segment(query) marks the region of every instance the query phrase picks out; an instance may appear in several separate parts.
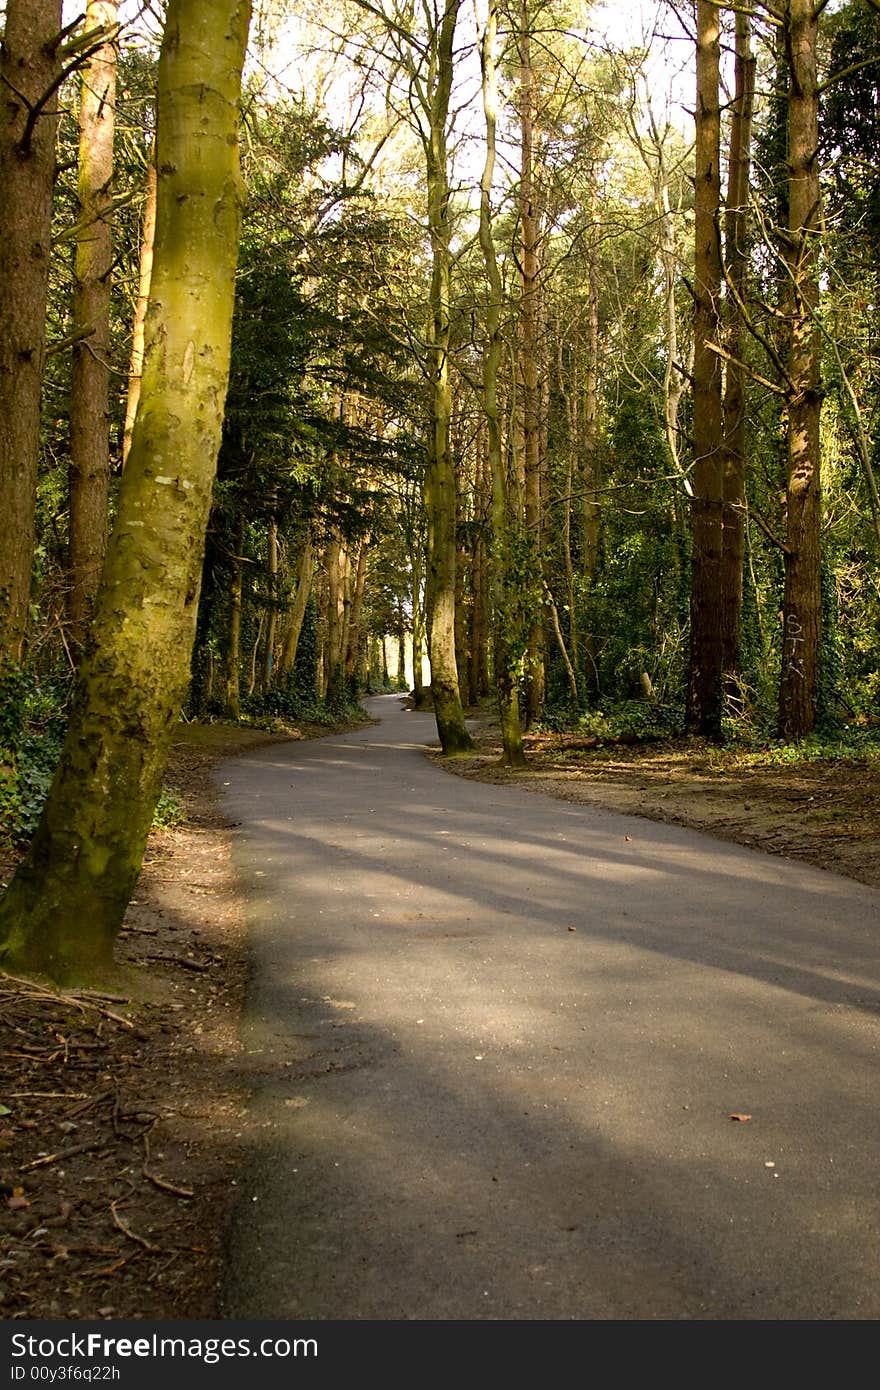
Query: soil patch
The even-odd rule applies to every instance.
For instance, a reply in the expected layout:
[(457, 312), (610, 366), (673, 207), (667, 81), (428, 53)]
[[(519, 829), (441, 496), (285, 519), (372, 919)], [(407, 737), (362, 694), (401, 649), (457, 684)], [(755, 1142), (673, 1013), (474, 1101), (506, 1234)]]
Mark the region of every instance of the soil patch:
[[(327, 735), (327, 726), (280, 727), (272, 733), (220, 724), (184, 726), (172, 755), (167, 786), (185, 809), (184, 825), (152, 834), (143, 869), (120, 936), (116, 959), (131, 970), (131, 997), (77, 991), (61, 995), (0, 972), (0, 1316), (9, 1319), (211, 1318), (216, 1316), (224, 1237), (242, 1156), (246, 1113), (246, 1080), (237, 1032), (247, 975), (242, 898), (231, 865), (229, 828), (221, 817), (209, 770), (214, 760), (281, 739)], [(15, 862), (7, 855), (0, 863), (0, 882), (7, 882)]]
[(437, 760), (457, 775), (498, 783), (515, 780), (520, 786), (567, 800), (691, 827), (769, 853), (786, 855), (844, 875), (874, 887), (880, 887), (880, 764), (875, 760), (792, 760), (788, 749), (749, 753), (683, 740), (647, 745), (605, 744), (576, 735), (544, 733), (525, 737), (529, 769), (513, 773), (499, 766), (501, 743), (497, 729), (491, 723), (475, 734), (479, 753), (451, 761)]

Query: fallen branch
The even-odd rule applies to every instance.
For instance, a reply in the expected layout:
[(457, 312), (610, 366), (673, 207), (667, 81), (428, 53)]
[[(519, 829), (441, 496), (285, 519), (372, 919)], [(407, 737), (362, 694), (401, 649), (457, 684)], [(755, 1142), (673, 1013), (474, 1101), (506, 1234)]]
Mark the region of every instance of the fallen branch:
[(59, 1099), (84, 1100), (88, 1099), (87, 1093), (55, 1092), (43, 1092), (26, 1091), (22, 1092), (13, 1092), (7, 1093), (7, 1099), (37, 1098), (42, 1099)]
[(83, 1103), (76, 1106), (69, 1113), (71, 1117), (80, 1115), (109, 1099), (115, 1098), (115, 1091), (111, 1090), (107, 1090), (93, 1097), (83, 1096)]
[(144, 1165), (142, 1169), (143, 1176), (156, 1187), (161, 1190), (183, 1198), (192, 1199), (195, 1194), (193, 1189), (179, 1187), (161, 1178), (157, 1175), (153, 1173)]
[(154, 1253), (161, 1253), (161, 1249), (157, 1246), (131, 1229), (118, 1214), (115, 1202), (111, 1202), (110, 1207), (111, 1216), (118, 1229), (129, 1239), (136, 1243), (149, 1252)]
[(129, 1029), (133, 1029), (134, 1025), (131, 1021), (112, 1011), (104, 1008), (87, 997), (83, 997), (86, 992), (80, 992), (76, 995), (60, 993), (38, 985), (33, 981), (4, 972), (0, 972), (3, 977), (22, 987), (33, 998), (37, 998), (77, 1008), (84, 1012), (90, 1009), (116, 1022)]
[(193, 1198), (195, 1194), (193, 1189), (179, 1187), (153, 1173), (149, 1167), (150, 1156), (149, 1131), (143, 1134), (144, 1154), (144, 1162), (142, 1168), (142, 1173), (144, 1177), (160, 1190), (185, 1198)]
[(84, 1153), (93, 1151), (107, 1147), (106, 1137), (99, 1140), (81, 1143), (31, 1161), (27, 1164), (21, 1165), (18, 1171), (23, 1172), (33, 1169), (50, 1165), (58, 1161)]

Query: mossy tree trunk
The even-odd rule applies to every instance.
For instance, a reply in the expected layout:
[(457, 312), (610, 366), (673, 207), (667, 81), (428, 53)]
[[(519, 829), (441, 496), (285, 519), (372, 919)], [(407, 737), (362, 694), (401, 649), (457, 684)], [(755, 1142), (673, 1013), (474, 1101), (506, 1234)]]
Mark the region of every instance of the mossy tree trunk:
[(140, 406), (87, 649), (61, 760), (33, 843), (0, 905), (0, 956), (5, 967), (37, 972), (60, 982), (100, 977), (111, 964), (114, 944), (138, 871), (161, 784), (168, 746), (188, 685), (206, 528), (226, 395), (240, 214), (238, 132), (241, 73), (250, 15), (250, 0), (169, 0), (158, 74), (158, 195), (156, 239)]
[(115, 113), (117, 72), (116, 49), (117, 0), (88, 0), (84, 22), (85, 33), (102, 30), (107, 37), (84, 65), (81, 84), (78, 183), (79, 215), (74, 266), (73, 331), (78, 340), (74, 344), (70, 407), (69, 519), (69, 573), (68, 614), (74, 648), (82, 649), (105, 554), (110, 470), (110, 300), (113, 259), (112, 215)]
[(0, 519), (0, 660), (21, 658), (27, 624), (35, 533), (36, 484), (40, 436), (40, 407), (45, 351), (45, 331), (58, 106), (53, 94), (61, 73), (60, 34), (62, 19), (62, 0), (7, 0), (0, 66), (2, 109), (0, 116)]

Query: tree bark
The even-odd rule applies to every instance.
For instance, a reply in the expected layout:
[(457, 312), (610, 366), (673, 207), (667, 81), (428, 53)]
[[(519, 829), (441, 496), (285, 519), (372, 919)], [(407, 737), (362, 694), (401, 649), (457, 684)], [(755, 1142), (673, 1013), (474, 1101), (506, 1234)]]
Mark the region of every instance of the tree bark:
[(820, 195), (818, 150), (817, 11), (813, 0), (789, 0), (785, 11), (790, 74), (788, 117), (789, 189), (789, 224), (786, 242), (791, 330), (788, 371), (793, 393), (789, 403), (787, 503), (787, 542), (783, 607), (782, 662), (779, 695), (779, 725), (784, 738), (799, 738), (809, 733), (815, 724), (821, 617), (820, 475), (821, 341), (816, 315), (819, 306), (818, 249), (820, 230)]
[(416, 708), (421, 708), (425, 702), (425, 689), (423, 683), (422, 665), (425, 649), (425, 614), (422, 593), (423, 572), (421, 547), (417, 544), (413, 549), (411, 560), (412, 591), (411, 595), (412, 609), (413, 691), (413, 701)]
[(304, 542), (297, 568), (297, 587), (288, 617), (288, 623), (278, 670), (279, 679), (283, 679), (292, 671), (295, 664), (298, 645), (308, 602), (312, 590), (314, 561), (314, 545), (310, 532)]
[(345, 575), (347, 554), (341, 535), (334, 531), (327, 545), (325, 563), (327, 583), (326, 638), (324, 649), (324, 682), (325, 698), (330, 705), (338, 705), (343, 701), (344, 669)]
[(149, 297), (153, 261), (156, 217), (157, 177), (155, 161), (155, 147), (152, 148), (147, 167), (147, 181), (139, 264), (138, 289), (133, 326), (126, 408), (122, 448), (122, 465), (124, 469), (128, 457), (140, 394), (144, 355), (144, 330)]
[(697, 0), (697, 74), (695, 203), (695, 277), (693, 427), (694, 456), (692, 512), (693, 553), (692, 557), (691, 622), (687, 731), (716, 739), (721, 737), (722, 706), (721, 581), (723, 476), (721, 463), (722, 423), (721, 359), (711, 346), (719, 344), (719, 305), (721, 281), (721, 260), (718, 218), (720, 202), (719, 7), (710, 0)]
[(82, 648), (100, 576), (106, 545), (110, 466), (110, 297), (113, 260), (112, 214), (116, 85), (117, 76), (116, 29), (118, 6), (116, 0), (88, 0), (84, 21), (85, 34), (101, 28), (108, 36), (83, 67), (80, 98), (78, 184), (79, 216), (77, 227), (72, 325), (75, 336), (70, 403), (69, 522), (69, 572), (68, 613), (73, 648)]
[(242, 615), (244, 522), (240, 517), (236, 526), (234, 542), (235, 552), (232, 560), (233, 566), (229, 592), (229, 605), (227, 633), (224, 656), (224, 712), (227, 718), (237, 721), (241, 718), (241, 677), (240, 673), (241, 657), (241, 623)]
[(361, 627), (368, 569), (369, 551), (369, 537), (365, 536), (361, 542), (358, 553), (358, 558), (352, 584), (351, 605), (345, 652), (345, 679), (349, 695), (356, 695), (359, 680), (361, 641)]
[(273, 516), (268, 523), (267, 548), (267, 592), (268, 602), (265, 644), (263, 650), (261, 677), (261, 690), (265, 695), (271, 687), (273, 676), (278, 613), (277, 606), (277, 581), (279, 560), (277, 519)]
[(27, 626), (35, 532), (35, 505), (40, 436), (40, 407), (44, 361), (56, 133), (59, 113), (53, 89), (61, 74), (59, 47), (62, 18), (61, 0), (7, 0), (5, 28), (0, 59), (3, 116), (0, 122), (0, 518), (0, 661), (21, 659)]
[(92, 627), (90, 648), (80, 668), (78, 687), (61, 758), (34, 840), (0, 906), (3, 967), (35, 971), (60, 981), (97, 977), (111, 966), (113, 944), (141, 864), (171, 738), (187, 688), (206, 530), (227, 386), (240, 211), (238, 136), (241, 73), (250, 15), (250, 0), (169, 0), (158, 73), (158, 213), (142, 397)]
[(736, 301), (743, 299), (748, 262), (747, 242), (751, 128), (754, 96), (755, 60), (751, 52), (751, 22), (749, 14), (739, 10), (736, 16), (735, 64), (735, 88), (731, 119), (728, 185), (725, 216), (725, 246), (728, 284), (726, 348), (728, 353), (723, 409), (724, 419), (722, 457), (723, 484), (721, 610), (722, 667), (726, 678), (738, 673), (742, 608), (745, 528), (745, 368), (741, 365), (746, 343), (746, 328)]
[[(542, 518), (541, 497), (541, 427), (538, 371), (539, 357), (539, 222), (534, 170), (535, 112), (535, 82), (531, 53), (531, 16), (529, 0), (522, 0), (517, 38), (520, 87), (520, 133), (521, 155), (520, 188), (520, 256), (521, 278), (519, 356), (522, 409), (522, 432), (525, 529), (536, 567), (540, 566)], [(530, 726), (541, 716), (545, 695), (544, 670), (544, 633), (540, 606), (531, 621), (526, 660), (526, 726)]]
[(456, 574), (456, 495), (454, 463), (450, 446), (452, 399), (449, 362), (451, 289), (450, 196), (447, 150), (447, 130), (453, 74), (453, 44), (460, 0), (446, 0), (436, 39), (426, 155), (429, 228), (432, 252), (429, 335), (429, 375), (433, 384), (431, 429), (425, 485), (425, 498), (428, 521), (428, 585), (429, 645), (434, 709), (441, 749), (448, 756), (473, 747), (464, 722), (455, 649)]
[(502, 763), (512, 767), (525, 767), (518, 693), (518, 658), (516, 635), (510, 630), (517, 620), (517, 605), (511, 592), (510, 569), (512, 522), (505, 464), (502, 456), (498, 380), (502, 349), (501, 320), (503, 286), (493, 238), (490, 201), (496, 155), (497, 91), (495, 56), (497, 17), (495, 0), (491, 0), (481, 42), (482, 89), (486, 131), (486, 154), (481, 182), (480, 213), (480, 242), (485, 267), (488, 290), (485, 343), (483, 349), (483, 385), (482, 406), (486, 422), (488, 463), (492, 485), (492, 577), (494, 605), (493, 663), (502, 737)]

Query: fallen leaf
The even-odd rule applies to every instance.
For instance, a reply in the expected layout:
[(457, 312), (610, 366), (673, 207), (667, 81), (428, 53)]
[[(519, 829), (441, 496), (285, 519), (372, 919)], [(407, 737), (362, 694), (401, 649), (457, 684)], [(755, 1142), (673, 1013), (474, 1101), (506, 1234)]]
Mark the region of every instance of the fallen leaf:
[(632, 837), (628, 835), (624, 835), (624, 840), (628, 842), (631, 842)]
[(577, 928), (573, 925), (569, 925), (567, 929), (570, 932), (576, 932)]
[(737, 1113), (731, 1113), (728, 1118), (732, 1121), (736, 1121), (744, 1123), (749, 1122), (752, 1118), (751, 1114)]

